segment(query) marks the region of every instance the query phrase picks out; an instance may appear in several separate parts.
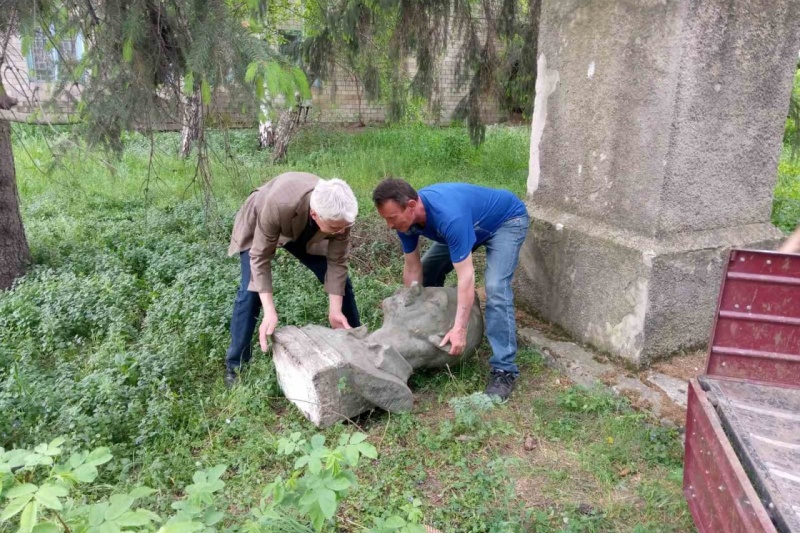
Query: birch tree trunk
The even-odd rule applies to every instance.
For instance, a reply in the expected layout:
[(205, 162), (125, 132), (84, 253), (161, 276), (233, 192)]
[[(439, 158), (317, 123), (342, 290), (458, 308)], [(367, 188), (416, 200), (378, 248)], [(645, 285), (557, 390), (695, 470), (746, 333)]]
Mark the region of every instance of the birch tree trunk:
[(201, 96), (199, 91), (195, 91), (191, 96), (186, 95), (182, 93), (183, 113), (183, 123), (181, 133), (182, 133), (180, 151), (180, 156), (185, 159), (190, 155), (193, 141), (199, 139), (202, 117), (202, 113)]

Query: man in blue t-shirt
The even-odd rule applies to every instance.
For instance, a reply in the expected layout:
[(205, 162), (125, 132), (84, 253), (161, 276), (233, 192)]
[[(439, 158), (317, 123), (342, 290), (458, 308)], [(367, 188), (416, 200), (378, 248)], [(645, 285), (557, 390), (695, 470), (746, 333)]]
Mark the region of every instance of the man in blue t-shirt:
[[(472, 252), (481, 245), (486, 247), (485, 287), (486, 291), (486, 333), (493, 351), (490, 361), (491, 373), (486, 394), (508, 399), (519, 372), (515, 360), (517, 350), (514, 299), (511, 284), (522, 244), (527, 234), (529, 219), (524, 203), (509, 191), (488, 188), (462, 183), (442, 183), (423, 188), (418, 192), (404, 180), (387, 177), (373, 191), (373, 200), (379, 213), (398, 234), (404, 254), (403, 282), (407, 287), (416, 282), (429, 286), (443, 286), (447, 274), (455, 268), (458, 280), (458, 306), (454, 325), (442, 340), (442, 345), (450, 342), (452, 356), (462, 353), (466, 344), (469, 313), (474, 300), (475, 280)], [(420, 260), (419, 241), (420, 235), (435, 241)]]

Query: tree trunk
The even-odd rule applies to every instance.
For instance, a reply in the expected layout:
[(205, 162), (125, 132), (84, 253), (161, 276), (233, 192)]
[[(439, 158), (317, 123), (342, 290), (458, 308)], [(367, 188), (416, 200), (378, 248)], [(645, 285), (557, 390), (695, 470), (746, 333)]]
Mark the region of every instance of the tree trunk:
[[(24, 230), (20, 209), (11, 139), (10, 123), (0, 119), (0, 290), (8, 289), (16, 278), (24, 274), (29, 261), (29, 249)], [(0, 98), (6, 95), (0, 84)]]
[(285, 159), (289, 144), (300, 129), (302, 124), (306, 122), (311, 105), (311, 100), (307, 100), (303, 101), (299, 92), (295, 92), (295, 105), (290, 109), (284, 112), (280, 115), (274, 135), (274, 146), (271, 159), (273, 164), (283, 162)]
[(284, 162), (289, 144), (291, 140), (300, 128), (302, 108), (297, 105), (296, 109), (287, 110), (282, 113), (279, 119), (275, 134), (274, 146), (272, 154), (272, 162), (277, 163)]
[(274, 146), (275, 142), (275, 133), (272, 121), (268, 118), (270, 109), (269, 97), (266, 94), (261, 104), (261, 111), (259, 123), (259, 127), (258, 140), (260, 149), (265, 149)]
[(182, 137), (180, 149), (180, 156), (185, 159), (190, 155), (192, 147), (192, 142), (199, 138), (201, 125), (202, 115), (201, 97), (199, 91), (195, 91), (191, 96), (182, 95), (183, 105), (183, 116)]

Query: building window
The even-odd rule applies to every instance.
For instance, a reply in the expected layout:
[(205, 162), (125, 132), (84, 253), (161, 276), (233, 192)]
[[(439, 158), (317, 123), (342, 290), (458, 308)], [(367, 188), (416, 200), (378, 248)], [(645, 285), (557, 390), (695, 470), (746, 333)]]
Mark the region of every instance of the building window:
[(60, 52), (53, 48), (47, 36), (41, 31), (36, 31), (27, 59), (30, 80), (34, 82), (54, 82), (59, 75), (59, 64), (66, 62), (73, 63), (81, 59), (83, 50), (83, 42), (80, 35), (74, 38), (64, 39), (59, 44)]

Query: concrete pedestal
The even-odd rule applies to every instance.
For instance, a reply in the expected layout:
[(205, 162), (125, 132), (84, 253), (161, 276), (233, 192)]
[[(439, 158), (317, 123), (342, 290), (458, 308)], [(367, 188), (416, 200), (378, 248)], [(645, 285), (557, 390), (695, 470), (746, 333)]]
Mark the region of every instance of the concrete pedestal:
[(522, 256), (518, 280), (519, 304), (529, 305), (582, 340), (640, 366), (651, 359), (706, 342), (717, 297), (722, 266), (730, 247), (772, 248), (783, 236), (770, 223), (772, 197), (783, 131), (800, 42), (800, 3), (786, 0), (584, 2), (545, 0), (542, 7), (536, 98), (533, 117), (528, 202), (533, 222)]

